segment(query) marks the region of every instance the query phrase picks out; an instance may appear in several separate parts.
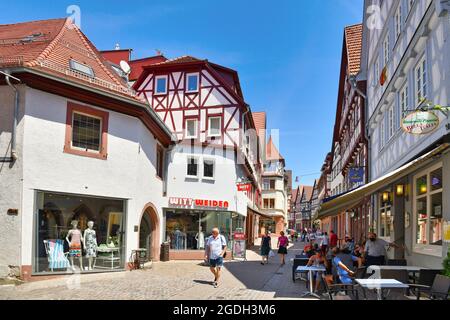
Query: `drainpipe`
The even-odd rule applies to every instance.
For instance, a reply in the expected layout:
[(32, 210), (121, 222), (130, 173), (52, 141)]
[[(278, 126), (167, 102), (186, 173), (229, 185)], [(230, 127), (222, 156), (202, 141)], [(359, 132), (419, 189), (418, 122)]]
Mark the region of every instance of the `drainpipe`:
[(11, 135), (11, 157), (13, 162), (17, 160), (16, 143), (16, 131), (19, 108), (19, 92), (16, 86), (11, 83), (11, 78), (19, 82), (20, 84), (21, 80), (17, 78), (10, 75), (10, 73), (0, 71), (0, 73), (4, 75), (5, 77), (6, 82), (14, 91), (15, 95), (14, 104), (14, 108), (13, 125)]

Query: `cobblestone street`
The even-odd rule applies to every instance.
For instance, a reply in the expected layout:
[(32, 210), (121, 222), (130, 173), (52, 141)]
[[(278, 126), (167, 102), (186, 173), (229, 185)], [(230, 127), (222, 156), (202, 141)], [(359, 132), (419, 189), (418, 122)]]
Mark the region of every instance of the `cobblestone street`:
[(0, 286), (0, 299), (45, 299), (66, 300), (70, 299), (119, 300), (125, 299), (148, 300), (165, 299), (196, 300), (226, 300), (293, 299), (299, 299), (300, 294), (305, 290), (304, 283), (300, 281), (292, 282), (292, 272), (290, 259), (301, 250), (303, 244), (299, 242), (290, 248), (286, 265), (281, 267), (279, 263), (279, 257), (272, 258), (269, 265), (261, 266), (259, 255), (252, 250), (247, 251), (248, 261), (234, 261), (225, 263), (221, 285), (216, 289), (211, 286), (212, 275), (207, 267), (203, 266), (197, 261), (177, 261), (155, 263), (151, 269), (129, 272), (118, 272), (105, 274), (77, 275), (27, 283), (15, 287), (11, 286)]

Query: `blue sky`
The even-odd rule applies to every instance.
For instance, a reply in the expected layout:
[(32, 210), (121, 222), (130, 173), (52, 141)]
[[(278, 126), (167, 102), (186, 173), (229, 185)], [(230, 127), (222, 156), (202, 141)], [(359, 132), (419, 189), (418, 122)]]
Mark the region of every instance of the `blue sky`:
[(3, 2), (0, 12), (0, 24), (61, 17), (67, 16), (66, 10), (69, 5), (78, 5), (81, 10), (81, 29), (100, 50), (113, 49), (116, 43), (120, 43), (121, 48), (133, 48), (133, 58), (139, 58), (155, 54), (155, 49), (159, 49), (169, 58), (185, 55), (193, 55), (238, 70), (245, 99), (254, 111), (267, 111), (269, 128), (280, 129), (280, 150), (290, 168), (294, 171), (294, 176), (300, 176), (300, 184), (311, 184), (318, 175), (325, 156), (330, 148), (336, 108), (338, 82), (344, 27), (362, 21), (362, 0), (338, 0), (318, 1), (300, 0), (260, 1), (226, 0), (158, 1), (154, 0), (126, 2), (122, 1), (23, 1), (15, 0), (14, 5), (6, 6)]

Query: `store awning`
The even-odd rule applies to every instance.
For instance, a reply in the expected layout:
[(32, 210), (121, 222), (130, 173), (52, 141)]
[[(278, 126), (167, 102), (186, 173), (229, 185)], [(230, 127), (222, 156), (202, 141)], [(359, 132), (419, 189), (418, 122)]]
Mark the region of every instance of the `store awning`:
[(418, 166), (423, 165), (437, 155), (441, 153), (448, 148), (449, 148), (450, 144), (445, 143), (418, 158), (387, 174), (359, 188), (335, 198), (327, 202), (322, 203), (320, 207), (318, 217), (323, 218), (330, 216), (349, 209), (355, 206), (364, 199), (363, 198), (372, 194), (385, 186), (395, 182), (399, 179), (417, 170)]
[(257, 209), (252, 208), (249, 206), (247, 206), (248, 211), (250, 211), (255, 214), (259, 215), (263, 217), (271, 219), (272, 217), (271, 215), (267, 214), (266, 214), (262, 212)]

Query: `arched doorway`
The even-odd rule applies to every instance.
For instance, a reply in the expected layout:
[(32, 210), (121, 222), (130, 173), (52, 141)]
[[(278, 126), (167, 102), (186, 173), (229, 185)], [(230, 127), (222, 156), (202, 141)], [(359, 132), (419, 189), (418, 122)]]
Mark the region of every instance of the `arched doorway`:
[(157, 212), (153, 204), (147, 204), (144, 209), (141, 217), (139, 229), (139, 248), (147, 248), (148, 256), (154, 261), (159, 261), (160, 256), (160, 225), (158, 217)]

